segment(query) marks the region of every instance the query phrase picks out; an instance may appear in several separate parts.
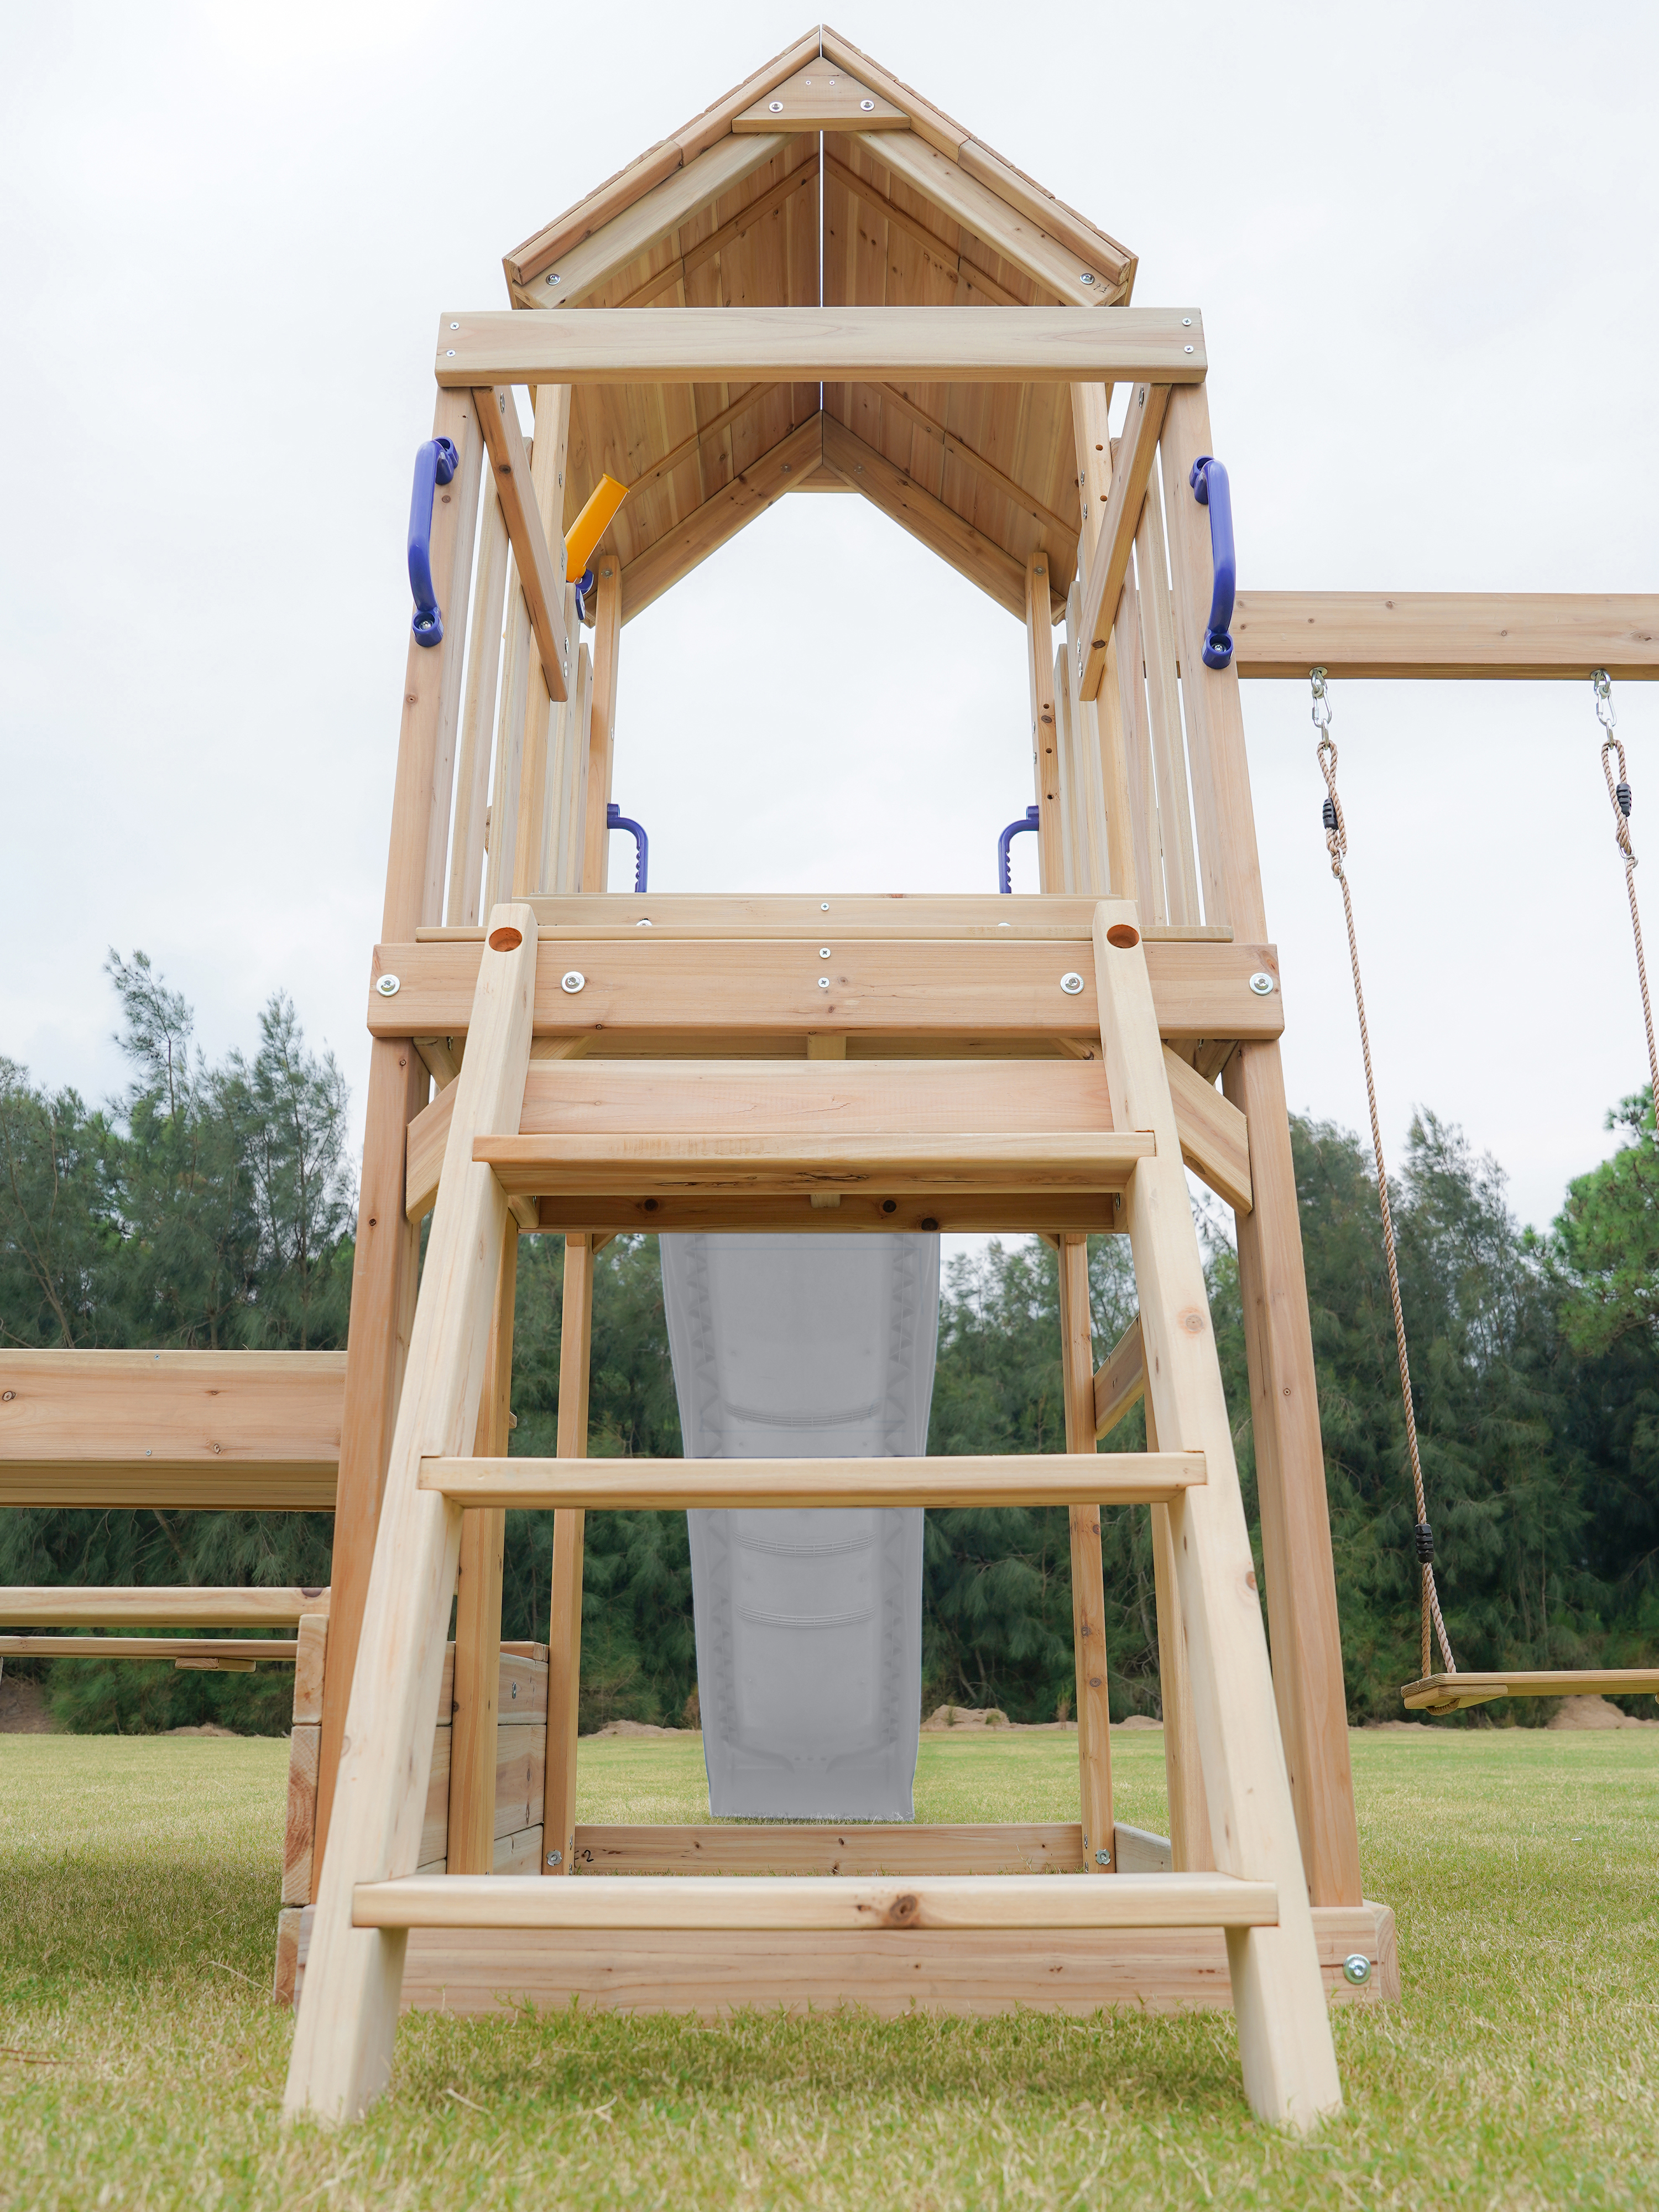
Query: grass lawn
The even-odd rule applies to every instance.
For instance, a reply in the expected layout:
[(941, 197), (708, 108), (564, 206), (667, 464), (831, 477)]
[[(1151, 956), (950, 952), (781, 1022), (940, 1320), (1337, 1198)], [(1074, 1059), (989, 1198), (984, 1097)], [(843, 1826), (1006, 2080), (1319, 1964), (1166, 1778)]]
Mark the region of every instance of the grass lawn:
[[(1243, 2103), (1231, 2017), (875, 2021), (865, 2015), (735, 2016), (717, 2026), (565, 2014), (466, 2023), (427, 2015), (404, 2024), (393, 2092), (362, 2127), (334, 2136), (277, 2124), (290, 2024), (268, 2005), (287, 1753), (280, 1741), (0, 1736), (0, 2203), (9, 2207), (660, 2207), (1300, 2206), (1644, 2206), (1659, 2203), (1659, 1731), (1573, 1734), (1499, 1729), (1354, 1739), (1367, 1891), (1397, 1908), (1406, 2000), (1335, 2019), (1347, 2112), (1304, 2143), (1255, 2126)], [(923, 1738), (917, 1812), (927, 1819), (1075, 1817), (1074, 1743), (1070, 1738)], [(706, 1818), (697, 1744), (625, 1738), (582, 1745), (582, 1819)], [(1120, 1816), (1164, 1827), (1161, 1735), (1115, 1737)]]

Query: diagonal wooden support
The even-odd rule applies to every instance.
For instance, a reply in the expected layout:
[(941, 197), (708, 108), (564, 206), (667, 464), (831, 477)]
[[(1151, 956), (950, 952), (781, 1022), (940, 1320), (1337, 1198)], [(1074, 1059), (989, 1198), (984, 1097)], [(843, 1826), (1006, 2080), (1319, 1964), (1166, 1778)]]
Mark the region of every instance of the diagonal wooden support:
[(1258, 2116), (1303, 2130), (1341, 2106), (1341, 2095), (1279, 1729), (1258, 1595), (1200, 1256), (1181, 1161), (1178, 1135), (1140, 937), (1115, 908), (1097, 908), (1094, 945), (1103, 1054), (1115, 1113), (1124, 1125), (1154, 1133), (1157, 1153), (1139, 1162), (1127, 1203), (1146, 1347), (1148, 1394), (1160, 1443), (1205, 1453), (1207, 1482), (1170, 1505), (1170, 1522), (1192, 1682), (1192, 1701), (1216, 1865), (1223, 1874), (1274, 1883), (1281, 1905), (1276, 1928), (1228, 1931), (1228, 1951), (1246, 2093)]
[(457, 1571), (462, 1514), (459, 1506), (417, 1486), (422, 1456), (463, 1452), (472, 1442), (488, 1370), (490, 1328), (503, 1239), (510, 1232), (506, 1198), (489, 1169), (471, 1158), (476, 1137), (517, 1128), (530, 1048), (537, 926), (527, 905), (493, 909), (410, 1345), (407, 1384), (398, 1409), (346, 1721), (329, 1851), (325, 1862), (285, 2098), (284, 2112), (337, 2123), (357, 2115), (384, 2090), (389, 2076), (406, 1937), (354, 1929), (351, 1897), (356, 1884), (414, 1873), (430, 1772), (434, 1722)]

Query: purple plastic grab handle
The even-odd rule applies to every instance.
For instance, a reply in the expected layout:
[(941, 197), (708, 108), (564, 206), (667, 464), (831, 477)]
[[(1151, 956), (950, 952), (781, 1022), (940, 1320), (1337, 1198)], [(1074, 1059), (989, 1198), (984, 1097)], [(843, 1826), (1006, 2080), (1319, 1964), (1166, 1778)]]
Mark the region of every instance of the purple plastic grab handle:
[(1010, 823), (1000, 833), (998, 842), (1000, 890), (1002, 894), (1012, 895), (1010, 846), (1012, 836), (1028, 830), (1037, 830), (1039, 824), (1040, 810), (1036, 805), (1028, 806), (1024, 818)]
[(1200, 456), (1194, 464), (1188, 481), (1199, 503), (1209, 508), (1213, 574), (1212, 601), (1202, 651), (1203, 664), (1213, 671), (1225, 670), (1231, 664), (1234, 648), (1229, 631), (1235, 605), (1237, 566), (1230, 485), (1225, 466), (1212, 456)]
[(415, 609), (411, 627), (416, 644), (427, 647), (436, 647), (443, 638), (443, 624), (431, 576), (430, 538), (436, 488), (452, 482), (458, 465), (457, 448), (447, 436), (427, 441), (416, 451), (408, 535), (408, 574)]
[(630, 832), (635, 842), (635, 877), (634, 890), (635, 893), (644, 893), (647, 887), (648, 860), (648, 840), (647, 833), (639, 823), (621, 814), (618, 804), (611, 802), (607, 805), (607, 829)]

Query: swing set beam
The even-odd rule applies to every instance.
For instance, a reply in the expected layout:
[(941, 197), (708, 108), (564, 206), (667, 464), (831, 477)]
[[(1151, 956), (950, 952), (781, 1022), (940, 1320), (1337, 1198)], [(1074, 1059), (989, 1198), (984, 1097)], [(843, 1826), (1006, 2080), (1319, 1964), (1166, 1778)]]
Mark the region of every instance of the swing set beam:
[(1311, 666), (1323, 666), (1330, 678), (1583, 680), (1602, 668), (1616, 681), (1659, 679), (1659, 594), (1293, 592), (1240, 590), (1231, 624), (1240, 677), (1304, 678)]

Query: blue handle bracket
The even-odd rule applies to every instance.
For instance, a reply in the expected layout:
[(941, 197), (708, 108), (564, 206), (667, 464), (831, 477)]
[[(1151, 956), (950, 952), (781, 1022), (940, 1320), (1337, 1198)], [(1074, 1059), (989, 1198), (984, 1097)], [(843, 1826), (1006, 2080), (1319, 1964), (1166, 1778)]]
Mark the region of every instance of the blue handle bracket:
[(411, 628), (417, 646), (434, 647), (443, 641), (443, 623), (432, 580), (430, 544), (436, 489), (453, 481), (459, 462), (457, 449), (450, 438), (441, 436), (424, 442), (416, 451), (408, 534), (408, 574), (415, 610)]
[(1012, 839), (1019, 833), (1038, 830), (1041, 810), (1036, 804), (1026, 808), (1024, 817), (1006, 824), (1000, 835), (998, 843), (1000, 892), (1012, 896), (1011, 862), (1010, 848)]
[(1237, 565), (1230, 484), (1225, 465), (1206, 454), (1194, 462), (1189, 480), (1196, 501), (1209, 509), (1213, 575), (1212, 600), (1202, 652), (1203, 663), (1212, 671), (1224, 671), (1231, 663), (1234, 647), (1230, 631), (1236, 599)]
[(635, 893), (644, 893), (647, 888), (648, 860), (648, 838), (646, 831), (638, 822), (623, 815), (616, 801), (607, 804), (607, 830), (626, 831), (633, 836), (635, 842), (635, 874), (634, 890)]

